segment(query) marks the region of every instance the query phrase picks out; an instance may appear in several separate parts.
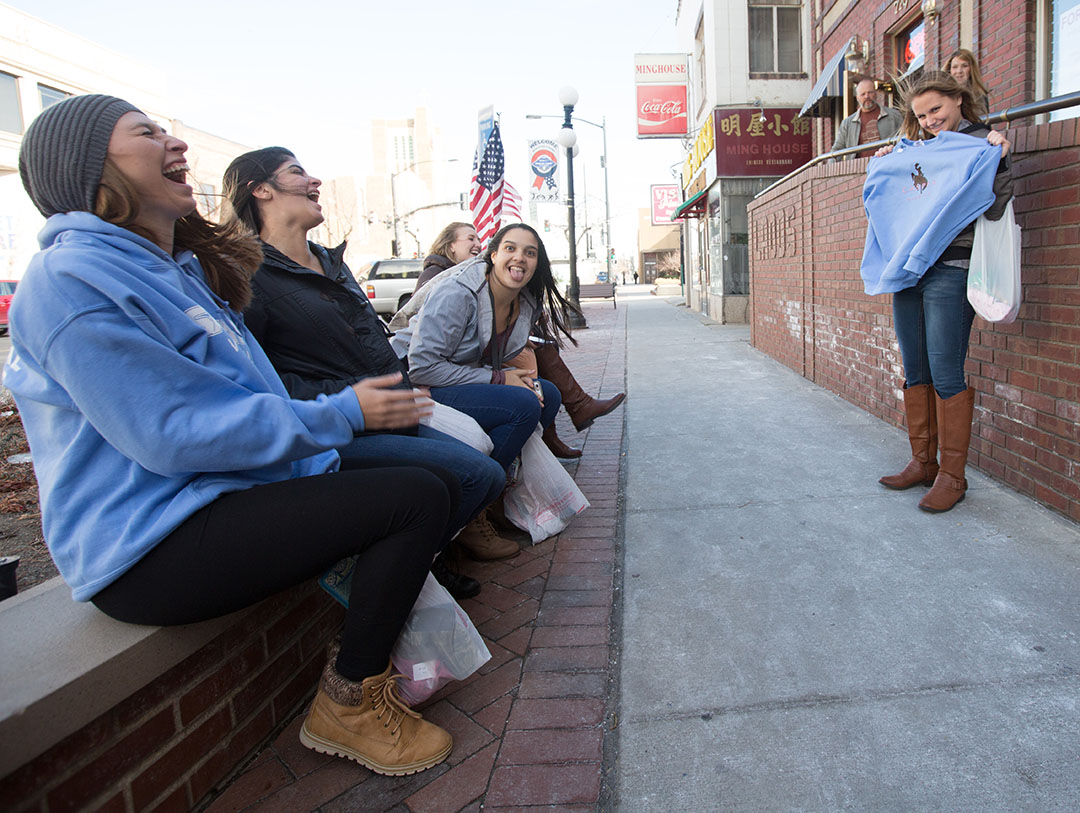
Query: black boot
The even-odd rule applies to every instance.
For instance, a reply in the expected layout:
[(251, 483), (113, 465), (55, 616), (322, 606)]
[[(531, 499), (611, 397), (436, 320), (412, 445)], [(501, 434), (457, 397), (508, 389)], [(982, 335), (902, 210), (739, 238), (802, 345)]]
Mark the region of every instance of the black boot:
[(478, 595), (482, 587), (478, 581), (468, 576), (452, 571), (446, 562), (444, 554), (440, 554), (435, 559), (431, 567), (431, 572), (439, 583), (444, 586), (454, 599), (459, 600), (470, 598)]

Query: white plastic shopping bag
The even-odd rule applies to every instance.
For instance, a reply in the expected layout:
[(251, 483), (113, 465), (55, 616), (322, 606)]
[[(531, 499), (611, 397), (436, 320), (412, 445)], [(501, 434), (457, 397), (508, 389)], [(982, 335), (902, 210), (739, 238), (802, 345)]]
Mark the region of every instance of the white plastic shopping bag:
[(534, 544), (561, 532), (572, 518), (589, 507), (589, 503), (572, 478), (543, 442), (541, 430), (537, 429), (524, 445), (521, 455), (521, 467), (517, 483), (506, 492), (504, 503), (506, 516), (513, 524), (529, 533)]
[(444, 587), (429, 573), (419, 596), (392, 650), (391, 659), (396, 670), (406, 677), (398, 680), (399, 693), (408, 705), (414, 705), (426, 699), (451, 680), (464, 680), (492, 657), (471, 620)]
[[(471, 620), (447, 591), (430, 572), (392, 651), (391, 658), (395, 669), (406, 677), (398, 680), (398, 692), (408, 705), (414, 705), (426, 699), (451, 680), (463, 680), (490, 659), (491, 655)], [(350, 584), (356, 557), (350, 557), (339, 562), (319, 579), (320, 585), (344, 606), (348, 606)]]
[(428, 417), (421, 419), (421, 423), (428, 426), (468, 445), (486, 455), (490, 455), (494, 448), (493, 443), (488, 435), (472, 417), (464, 413), (437, 402), (433, 402), (432, 412)]
[(1016, 319), (1021, 303), (1021, 231), (1015, 220), (1012, 200), (1010, 200), (1001, 218), (995, 222), (982, 216), (977, 219), (968, 278), (967, 297), (977, 314), (989, 322), (1010, 323)]

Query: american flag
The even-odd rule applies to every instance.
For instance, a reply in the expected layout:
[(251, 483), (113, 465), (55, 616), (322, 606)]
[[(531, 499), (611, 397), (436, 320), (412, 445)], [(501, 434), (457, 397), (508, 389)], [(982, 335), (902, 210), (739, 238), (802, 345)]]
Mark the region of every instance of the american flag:
[(484, 247), (498, 229), (503, 218), (521, 220), (521, 197), (504, 177), (504, 153), (498, 122), (495, 122), (481, 154), (478, 145), (478, 160), (474, 159), (473, 175), (470, 192), (470, 208), (476, 230)]

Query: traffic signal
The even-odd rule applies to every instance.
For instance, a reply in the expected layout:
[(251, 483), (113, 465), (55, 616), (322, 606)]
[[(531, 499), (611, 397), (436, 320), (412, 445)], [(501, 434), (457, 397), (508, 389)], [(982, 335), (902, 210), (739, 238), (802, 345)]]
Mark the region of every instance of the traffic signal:
[(550, 220), (545, 219), (544, 221), (544, 225), (543, 227), (545, 232), (550, 232)]

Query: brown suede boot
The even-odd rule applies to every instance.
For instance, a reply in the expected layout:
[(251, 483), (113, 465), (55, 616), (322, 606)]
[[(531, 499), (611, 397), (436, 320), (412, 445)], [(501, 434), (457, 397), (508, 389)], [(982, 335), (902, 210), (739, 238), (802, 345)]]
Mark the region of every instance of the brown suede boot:
[(937, 399), (937, 417), (941, 455), (940, 469), (932, 487), (919, 503), (919, 509), (934, 513), (945, 512), (964, 499), (967, 483), (964, 476), (971, 435), (975, 390), (970, 388), (947, 399)]
[(939, 469), (937, 461), (938, 434), (935, 403), (936, 397), (932, 385), (917, 385), (903, 390), (909, 440), (913, 458), (899, 474), (881, 477), (878, 482), (890, 489), (903, 490), (917, 485), (932, 486)]
[(497, 533), (488, 516), (489, 507), (463, 529), (454, 541), (459, 544), (466, 554), (475, 560), (482, 561), (505, 559), (520, 554), (520, 548), (517, 542), (503, 537)]
[(407, 707), (397, 694), (396, 675), (391, 675), (391, 665), (380, 675), (368, 677), (361, 682), (351, 681), (338, 674), (332, 658), (327, 664), (317, 693), (299, 735), (302, 745), (315, 751), (351, 759), (380, 774), (394, 776), (412, 774), (437, 765), (449, 755), (453, 744), (451, 734), (439, 727), (423, 720), (421, 715)]
[(566, 459), (576, 459), (582, 457), (582, 451), (568, 446), (558, 437), (554, 422), (550, 426), (545, 429), (542, 435), (543, 441), (555, 457)]
[(553, 343), (541, 344), (536, 348), (537, 370), (539, 377), (549, 380), (556, 386), (562, 398), (562, 404), (571, 418), (577, 431), (582, 431), (592, 425), (594, 420), (611, 412), (625, 400), (625, 393), (620, 393), (610, 399), (598, 400), (591, 397), (582, 389), (562, 359), (557, 346)]

